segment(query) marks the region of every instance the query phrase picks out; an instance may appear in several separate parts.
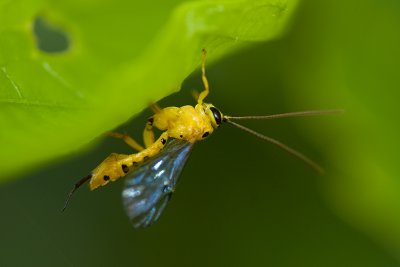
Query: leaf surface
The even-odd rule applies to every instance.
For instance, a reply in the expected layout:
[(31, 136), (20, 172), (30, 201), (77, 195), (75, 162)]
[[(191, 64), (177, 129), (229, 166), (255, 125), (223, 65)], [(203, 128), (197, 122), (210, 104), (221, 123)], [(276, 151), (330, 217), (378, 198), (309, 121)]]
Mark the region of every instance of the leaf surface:
[(178, 1), (92, 1), (18, 0), (8, 1), (2, 0), (0, 4), (0, 141), (2, 156), (0, 166), (2, 170), (0, 177), (4, 180), (14, 174), (51, 159), (77, 150), (104, 132), (117, 126), (146, 107), (149, 102), (153, 102), (178, 90), (183, 80), (199, 66), (202, 48), (207, 48), (211, 62), (251, 42), (269, 40), (277, 37), (283, 32), (298, 0), (278, 0), (196, 1), (192, 2)]

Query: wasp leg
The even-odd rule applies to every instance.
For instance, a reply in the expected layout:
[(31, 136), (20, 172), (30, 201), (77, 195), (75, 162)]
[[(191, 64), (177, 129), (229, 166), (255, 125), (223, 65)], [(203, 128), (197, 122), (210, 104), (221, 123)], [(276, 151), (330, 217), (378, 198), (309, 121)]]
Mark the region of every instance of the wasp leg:
[[(154, 116), (153, 116), (149, 118), (145, 126), (143, 133), (143, 140), (146, 148), (150, 146), (155, 142), (155, 138), (153, 130)], [(162, 108), (155, 103), (151, 103), (150, 105), (149, 103), (149, 107), (153, 112), (154, 114), (158, 114), (162, 112)]]
[(162, 109), (162, 108), (155, 103), (151, 103), (150, 105), (149, 103), (149, 107), (153, 112), (155, 114), (159, 113)]
[(114, 138), (121, 139), (128, 145), (132, 148), (138, 151), (141, 151), (145, 149), (137, 142), (131, 137), (130, 136), (126, 134), (122, 134), (114, 132), (109, 132), (108, 135)]
[(196, 90), (192, 90), (192, 96), (197, 102), (197, 100), (199, 97), (200, 93)]
[(208, 80), (206, 76), (205, 70), (206, 56), (207, 53), (205, 49), (203, 49), (202, 52), (202, 80), (204, 87), (204, 89), (200, 94), (197, 101), (198, 101), (198, 104), (202, 104), (204, 99), (206, 98), (209, 93), (209, 85)]
[(165, 132), (161, 134), (159, 138), (148, 147), (142, 151), (138, 153), (130, 155), (125, 156), (120, 161), (119, 159), (120, 164), (126, 164), (127, 166), (131, 166), (144, 160), (147, 158), (150, 158), (154, 156), (160, 152), (160, 150), (162, 150), (166, 143), (168, 139), (168, 134), (169, 133)]
[(144, 129), (143, 134), (143, 140), (146, 148), (150, 147), (155, 141), (155, 138), (153, 130), (154, 117), (150, 117), (147, 122)]

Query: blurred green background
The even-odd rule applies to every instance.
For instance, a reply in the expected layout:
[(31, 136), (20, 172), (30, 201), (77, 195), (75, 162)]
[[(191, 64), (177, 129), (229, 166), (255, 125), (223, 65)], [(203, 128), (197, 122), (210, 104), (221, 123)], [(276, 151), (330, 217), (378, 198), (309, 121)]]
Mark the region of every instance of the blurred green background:
[[(133, 230), (122, 209), (120, 197), (122, 180), (92, 193), (84, 187), (75, 195), (66, 213), (60, 213), (67, 192), (75, 181), (87, 173), (111, 152), (129, 153), (129, 149), (118, 140), (105, 139), (89, 150), (59, 161), (0, 187), (0, 266), (374, 266), (400, 266), (400, 172), (398, 162), (399, 137), (398, 114), (400, 55), (400, 2), (394, 0), (372, 1), (326, 1), (308, 0), (301, 3), (286, 35), (279, 40), (255, 45), (209, 66), (208, 73), (212, 92), (208, 100), (230, 115), (268, 114), (313, 109), (345, 108), (346, 114), (313, 118), (298, 118), (269, 121), (247, 122), (248, 126), (278, 139), (310, 156), (326, 168), (327, 176), (318, 176), (301, 162), (272, 146), (226, 125), (204, 142), (198, 143), (183, 173), (177, 190), (164, 214), (156, 224), (145, 230)], [(191, 89), (202, 87), (198, 71), (185, 80), (182, 91), (159, 102), (161, 106), (192, 104)], [(145, 111), (117, 130), (139, 138), (149, 111)]]

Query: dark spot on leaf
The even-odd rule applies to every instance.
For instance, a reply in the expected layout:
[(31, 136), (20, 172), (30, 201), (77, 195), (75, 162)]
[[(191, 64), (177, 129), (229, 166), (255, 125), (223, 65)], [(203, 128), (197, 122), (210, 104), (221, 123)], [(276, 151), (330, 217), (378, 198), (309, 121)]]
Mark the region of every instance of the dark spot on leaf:
[(107, 181), (111, 179), (110, 178), (108, 175), (104, 175), (103, 179), (105, 180), (103, 181)]
[(33, 24), (33, 33), (36, 38), (37, 48), (43, 52), (52, 53), (59, 53), (68, 50), (70, 45), (70, 41), (66, 33), (61, 29), (49, 24), (43, 17), (37, 17)]

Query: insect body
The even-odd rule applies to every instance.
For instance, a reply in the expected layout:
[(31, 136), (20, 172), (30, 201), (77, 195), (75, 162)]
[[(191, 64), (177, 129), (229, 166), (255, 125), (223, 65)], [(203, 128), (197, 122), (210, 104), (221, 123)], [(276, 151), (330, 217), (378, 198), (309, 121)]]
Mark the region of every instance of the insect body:
[[(122, 195), (124, 207), (134, 227), (145, 227), (156, 221), (165, 207), (171, 195), (174, 191), (179, 176), (190, 153), (194, 143), (207, 137), (224, 122), (233, 125), (283, 149), (300, 159), (317, 171), (322, 172), (321, 168), (311, 160), (302, 154), (272, 138), (258, 133), (232, 121), (242, 119), (272, 119), (276, 118), (325, 114), (338, 112), (338, 110), (314, 111), (297, 112), (265, 116), (232, 117), (223, 115), (216, 107), (203, 101), (209, 92), (209, 85), (205, 73), (205, 63), (206, 51), (203, 49), (202, 72), (202, 80), (205, 88), (197, 97), (197, 103), (194, 107), (189, 105), (181, 107), (167, 107), (162, 109), (155, 105), (151, 106), (155, 114), (148, 119), (143, 134), (145, 149), (129, 136), (112, 132), (111, 136), (122, 139), (139, 153), (127, 155), (113, 153), (87, 176), (77, 182), (69, 194), (63, 210), (65, 209), (72, 194), (83, 184), (88, 181), (91, 191), (127, 175), (126, 183)], [(156, 141), (153, 131), (153, 126), (164, 132), (160, 136)]]
[[(150, 158), (158, 154), (166, 144), (169, 138), (185, 140), (188, 142), (193, 143), (206, 137), (213, 132), (214, 127), (218, 127), (218, 124), (213, 124), (214, 118), (208, 117), (213, 114), (210, 109), (215, 109), (212, 105), (203, 103), (195, 106), (169, 107), (162, 109), (157, 109), (156, 113), (150, 118), (149, 118), (143, 133), (144, 141), (146, 148), (138, 148), (139, 152), (131, 155), (112, 154), (107, 158), (92, 172), (89, 183), (91, 190), (95, 189), (119, 178), (125, 175), (129, 169), (134, 169), (137, 164), (142, 162), (145, 158)], [(157, 129), (164, 131), (159, 138), (155, 141), (153, 131), (153, 127), (159, 128)], [(134, 141), (130, 137), (122, 136), (122, 138)], [(117, 134), (113, 134), (114, 137), (121, 137)]]

